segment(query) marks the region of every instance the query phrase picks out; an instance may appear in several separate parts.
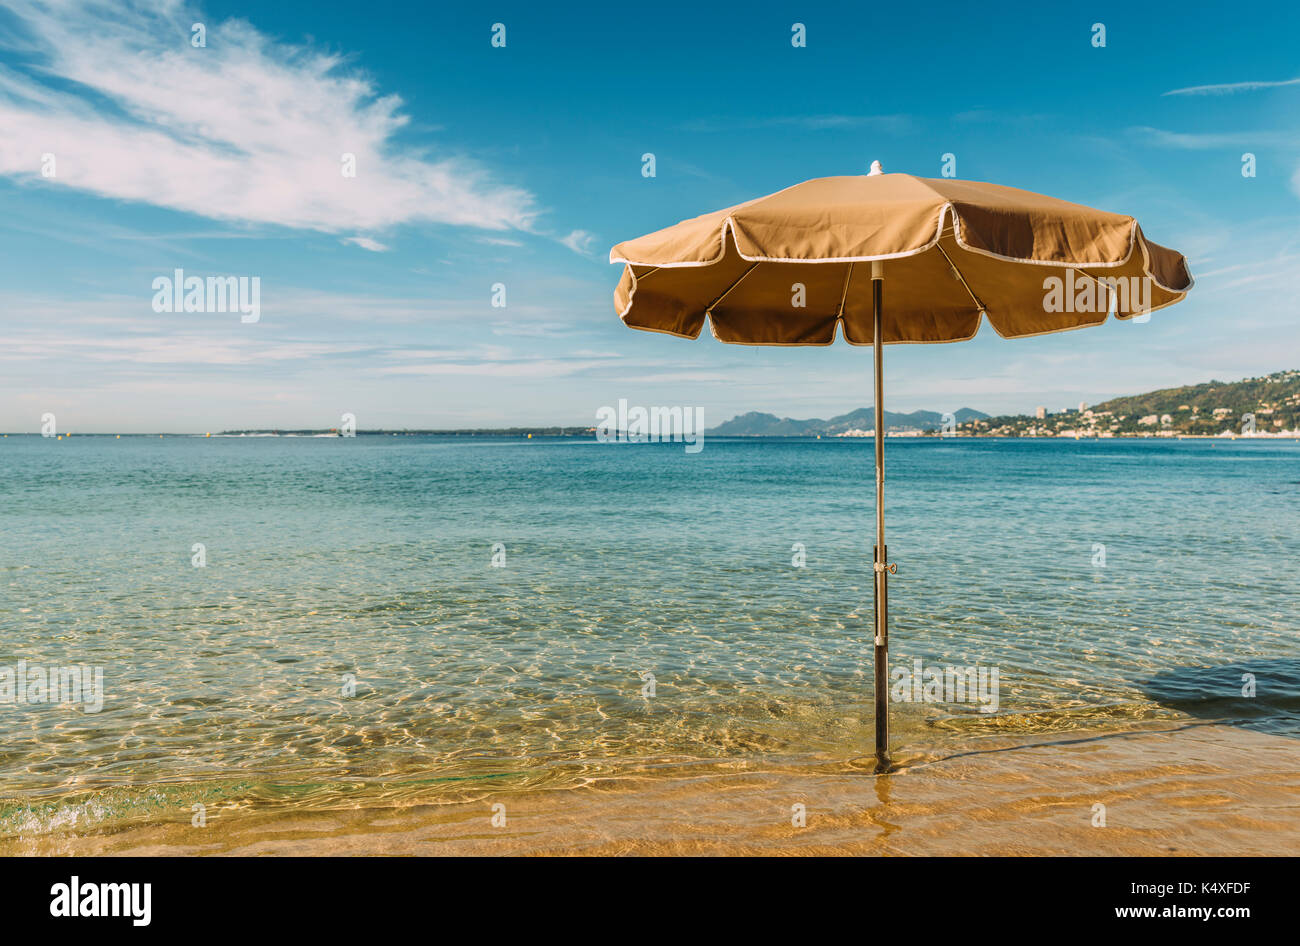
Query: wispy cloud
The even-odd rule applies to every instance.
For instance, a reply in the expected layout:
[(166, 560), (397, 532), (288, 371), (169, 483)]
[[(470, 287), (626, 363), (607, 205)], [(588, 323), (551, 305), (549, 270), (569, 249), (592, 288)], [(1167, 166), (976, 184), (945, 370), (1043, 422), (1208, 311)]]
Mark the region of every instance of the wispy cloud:
[(492, 358), (471, 357), (460, 360), (435, 360), (406, 364), (395, 364), (380, 369), (381, 375), (440, 375), (512, 378), (557, 378), (577, 375), (595, 368), (610, 366), (618, 363), (615, 357), (538, 357)]
[(581, 255), (590, 255), (595, 241), (595, 235), (585, 230), (577, 229), (561, 238), (560, 242), (571, 250)]
[(685, 131), (705, 133), (773, 128), (791, 128), (812, 131), (871, 128), (882, 132), (900, 134), (912, 129), (913, 120), (907, 115), (874, 115), (818, 114), (811, 115), (726, 119), (698, 119), (685, 123), (682, 127)]
[(354, 236), (352, 237), (344, 238), (341, 242), (348, 245), (354, 245), (373, 252), (383, 252), (388, 250), (388, 246), (372, 238), (364, 236)]
[[(20, 27), (7, 43), (29, 67), (0, 71), (0, 174), (49, 186), (68, 187), (116, 199), (141, 202), (240, 224), (273, 224), (332, 233), (380, 230), (400, 223), (424, 221), (494, 230), (528, 229), (537, 213), (533, 197), (523, 189), (498, 182), (481, 164), (458, 156), (435, 157), (398, 146), (393, 136), (409, 122), (398, 96), (380, 94), (369, 79), (347, 67), (341, 56), (275, 41), (241, 20), (217, 21), (177, 0), (126, 0), (125, 4), (86, 0), (14, 0), (5, 5)], [(206, 23), (207, 47), (191, 46), (191, 24)], [(55, 155), (55, 177), (41, 176), (41, 155)], [(343, 175), (344, 154), (355, 156), (355, 178)]]
[(1226, 147), (1238, 147), (1251, 148), (1274, 147), (1283, 148), (1293, 146), (1300, 137), (1296, 132), (1256, 131), (1240, 131), (1201, 133), (1181, 133), (1145, 126), (1135, 126), (1129, 131), (1143, 137), (1149, 144), (1185, 150), (1203, 150)]
[(1052, 120), (1052, 116), (1039, 113), (1028, 113), (1020, 111), (1003, 112), (988, 108), (978, 107), (953, 114), (953, 121), (964, 124), (1000, 124), (1024, 127), (1040, 126)]
[(486, 236), (477, 237), (477, 242), (491, 245), (500, 246), (519, 247), (523, 245), (521, 241), (507, 238)]
[(541, 323), (521, 322), (515, 323), (499, 322), (492, 325), (491, 330), (493, 335), (503, 337), (549, 338), (577, 335), (579, 331), (572, 324), (556, 323)]
[(125, 337), (106, 337), (95, 335), (52, 335), (36, 332), (19, 332), (0, 338), (0, 363), (27, 363), (44, 360), (52, 363), (101, 364), (216, 366), (239, 367), (252, 364), (297, 361), (313, 362), (328, 356), (357, 354), (370, 350), (368, 345), (350, 342), (324, 342), (300, 339), (264, 340), (251, 335), (215, 337), (211, 334), (169, 332), (165, 334), (136, 333)]
[(1203, 85), (1183, 88), (1168, 91), (1162, 94), (1166, 96), (1185, 95), (1228, 95), (1245, 92), (1296, 85), (1300, 85), (1300, 77), (1286, 80), (1274, 81), (1248, 81), (1233, 83)]

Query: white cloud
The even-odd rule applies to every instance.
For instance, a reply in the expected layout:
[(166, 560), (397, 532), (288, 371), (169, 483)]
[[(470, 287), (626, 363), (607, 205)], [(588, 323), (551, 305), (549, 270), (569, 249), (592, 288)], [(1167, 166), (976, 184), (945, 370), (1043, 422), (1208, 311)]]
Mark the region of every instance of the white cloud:
[(753, 130), (777, 128), (794, 128), (811, 131), (868, 128), (887, 133), (900, 134), (907, 132), (913, 125), (913, 120), (908, 115), (871, 115), (814, 114), (807, 115), (738, 119), (697, 119), (684, 124), (683, 129), (692, 132), (711, 133), (741, 130)]
[(370, 349), (364, 344), (349, 342), (320, 342), (295, 339), (267, 340), (255, 337), (252, 333), (222, 337), (199, 333), (135, 334), (125, 337), (80, 336), (29, 332), (0, 337), (0, 362), (22, 364), (44, 360), (64, 364), (73, 363), (85, 368), (93, 364), (220, 366), (240, 366), (291, 361), (314, 361), (324, 357), (363, 353)]
[(354, 245), (373, 252), (384, 252), (390, 248), (386, 245), (369, 237), (357, 235), (352, 237), (344, 238), (341, 242), (348, 245)]
[(568, 235), (559, 240), (562, 244), (580, 255), (589, 255), (595, 239), (594, 234), (584, 230), (578, 229), (573, 231)]
[[(396, 96), (380, 95), (369, 80), (345, 66), (341, 56), (277, 42), (242, 21), (216, 21), (177, 0), (132, 0), (106, 4), (93, 0), (13, 0), (5, 6), (19, 24), (18, 57), (33, 63), (26, 72), (0, 70), (0, 174), (245, 224), (274, 224), (333, 233), (380, 230), (403, 222), (424, 221), (497, 230), (528, 229), (537, 212), (530, 193), (498, 182), (476, 162), (453, 156), (435, 158), (398, 147), (392, 138), (408, 121)], [(197, 21), (207, 24), (207, 48), (190, 46), (190, 26)], [(40, 174), (42, 153), (55, 154), (57, 175), (49, 180)], [(356, 177), (342, 176), (344, 153), (356, 155)]]
[(735, 380), (734, 376), (715, 371), (702, 370), (696, 371), (654, 372), (641, 375), (636, 375), (619, 378), (627, 383), (682, 383), (686, 382), (704, 384), (734, 384)]
[(544, 338), (568, 336), (578, 334), (578, 330), (571, 324), (555, 322), (540, 323), (536, 322), (497, 322), (492, 325), (491, 329), (492, 335), (507, 337), (517, 337)]
[(381, 369), (381, 375), (441, 375), (485, 377), (532, 378), (554, 378), (571, 376), (593, 368), (612, 364), (607, 360), (534, 359), (509, 362), (478, 362), (456, 363), (444, 362), (394, 366)]
[(1177, 89), (1162, 93), (1166, 96), (1183, 95), (1227, 95), (1242, 92), (1296, 85), (1300, 85), (1300, 78), (1276, 81), (1249, 81), (1233, 83), (1204, 85)]
[(1294, 146), (1298, 136), (1293, 132), (1283, 132), (1267, 130), (1251, 131), (1234, 131), (1203, 133), (1182, 133), (1146, 126), (1136, 126), (1129, 130), (1143, 137), (1150, 145), (1187, 150), (1203, 150), (1229, 147), (1256, 148), (1284, 148)]

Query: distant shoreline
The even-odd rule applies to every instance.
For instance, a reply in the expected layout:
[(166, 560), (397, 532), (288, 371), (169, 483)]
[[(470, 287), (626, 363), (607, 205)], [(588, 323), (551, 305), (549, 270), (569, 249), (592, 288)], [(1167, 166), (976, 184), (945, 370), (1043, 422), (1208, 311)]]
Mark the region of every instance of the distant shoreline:
[[(1300, 369), (1290, 369), (1226, 384), (1218, 381), (1115, 398), (1089, 408), (1085, 403), (1053, 413), (1040, 406), (1034, 414), (991, 416), (966, 407), (948, 414), (918, 410), (906, 415), (884, 410), (883, 424), (887, 438), (1090, 439), (1300, 440)], [(757, 412), (739, 415), (702, 434), (705, 439), (802, 440), (874, 439), (874, 408), (864, 407), (828, 420), (798, 420)], [(596, 437), (596, 424), (497, 427), (493, 428), (348, 430), (350, 436), (420, 436), (587, 440)], [(314, 438), (343, 437), (341, 429), (237, 428), (214, 432), (86, 433), (77, 436), (141, 437)], [(625, 433), (602, 424), (601, 429), (620, 442), (631, 440)], [(9, 432), (0, 436), (40, 436), (49, 434)], [(628, 418), (620, 416), (617, 425), (629, 424)], [(63, 433), (53, 439), (65, 439), (73, 434)]]

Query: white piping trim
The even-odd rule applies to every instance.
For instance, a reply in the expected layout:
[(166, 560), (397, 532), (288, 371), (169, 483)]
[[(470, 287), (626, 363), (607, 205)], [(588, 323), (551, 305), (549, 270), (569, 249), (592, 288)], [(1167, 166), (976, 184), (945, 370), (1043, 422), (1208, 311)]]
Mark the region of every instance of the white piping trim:
[(1143, 257), (1143, 273), (1165, 292), (1186, 294), (1196, 284), (1184, 255), (1179, 254), (1190, 283), (1183, 289), (1177, 289), (1161, 282), (1150, 269), (1150, 258), (1145, 239), (1137, 240), (1139, 225), (1135, 218), (1131, 218), (1128, 251), (1123, 259), (1116, 261), (1091, 261), (1069, 262), (1009, 256), (969, 245), (962, 239), (960, 218), (951, 202), (946, 202), (940, 208), (933, 239), (923, 246), (895, 253), (860, 256), (804, 258), (804, 259), (747, 255), (741, 251), (738, 238), (743, 232), (737, 226), (733, 217), (729, 214), (723, 221), (720, 235), (720, 250), (717, 256), (709, 260), (654, 263), (632, 260), (610, 253), (610, 263), (659, 268), (681, 268), (713, 265), (725, 258), (727, 229), (731, 230), (738, 257), (749, 262), (802, 264), (866, 262), (904, 258), (924, 253), (937, 245), (944, 231), (945, 214), (952, 214), (954, 241), (965, 251), (1008, 262), (1069, 268), (1113, 268), (1123, 266), (1131, 260), (1135, 246), (1141, 245)]
[[(900, 340), (884, 341), (883, 345), (909, 345), (916, 344), (920, 345), (947, 344), (968, 341), (977, 336), (986, 316), (981, 310), (978, 314), (975, 329), (970, 335), (960, 338), (928, 340)], [(845, 333), (844, 338), (845, 343), (853, 347), (863, 347), (874, 348), (874, 342), (855, 342), (849, 339)]]
[(1137, 238), (1139, 227), (1137, 220), (1132, 218), (1128, 252), (1122, 260), (1111, 262), (1088, 262), (1068, 263), (1052, 260), (1042, 260), (1007, 256), (972, 246), (963, 241), (960, 232), (960, 219), (954, 210), (954, 239), (961, 248), (968, 252), (1004, 261), (1032, 265), (1053, 266), (1080, 270), (1084, 267), (1095, 268), (1113, 268), (1125, 265), (1131, 260), (1135, 246), (1141, 246), (1143, 258), (1143, 274), (1166, 292), (1186, 294), (1193, 287), (1194, 279), (1186, 262), (1186, 257), (1180, 253), (1184, 263), (1184, 269), (1191, 281), (1185, 289), (1180, 290), (1163, 284), (1151, 270), (1150, 258), (1145, 239), (1139, 242)]
[[(1107, 312), (1100, 321), (1038, 332), (1007, 334), (1001, 331), (985, 311), (981, 310), (974, 331), (967, 336), (949, 339), (925, 340), (887, 340), (884, 345), (918, 345), (949, 344), (968, 341), (976, 337), (986, 321), (1002, 340), (1014, 340), (1061, 333), (1102, 326), (1113, 317)], [(839, 336), (848, 346), (874, 348), (874, 342), (857, 342), (850, 340), (844, 330), (843, 320), (838, 318), (830, 342), (744, 342), (728, 341), (718, 336), (712, 317), (705, 317), (712, 335), (719, 343), (749, 347), (830, 347)], [(644, 326), (628, 325), (624, 319), (624, 324), (631, 329), (693, 340), (699, 338), (699, 333), (693, 335)], [(1136, 315), (1152, 313), (1180, 302), (1185, 294), (1178, 298), (1151, 308), (1144, 313), (1134, 313), (1126, 317), (1117, 315), (1112, 318), (1117, 321), (1131, 321)]]
[(1143, 253), (1143, 271), (1150, 276), (1157, 286), (1169, 292), (1180, 292), (1185, 295), (1195, 286), (1195, 280), (1184, 254), (1178, 254), (1183, 261), (1183, 268), (1189, 280), (1188, 286), (1182, 290), (1178, 290), (1165, 286), (1156, 279), (1151, 269), (1149, 251), (1144, 235), (1141, 245)]
[(943, 224), (945, 214), (952, 207), (949, 202), (940, 207), (934, 238), (923, 246), (890, 254), (838, 257), (824, 257), (805, 259), (745, 255), (740, 249), (737, 237), (743, 233), (736, 225), (731, 215), (724, 219), (721, 232), (720, 251), (718, 255), (709, 260), (651, 263), (630, 260), (624, 257), (616, 257), (611, 249), (610, 264), (622, 263), (627, 265), (652, 266), (659, 268), (681, 268), (713, 265), (725, 258), (726, 230), (731, 229), (738, 257), (749, 262), (762, 262), (799, 264), (865, 262), (909, 257), (925, 252), (936, 245), (944, 229)]
[[(726, 292), (723, 298), (761, 262), (784, 263), (850, 263), (846, 280), (845, 295), (854, 263), (907, 257), (920, 254), (937, 246), (944, 232), (944, 215), (952, 214), (954, 240), (963, 250), (1008, 262), (1061, 267), (1075, 270), (1098, 283), (1097, 277), (1083, 271), (1082, 267), (1111, 268), (1124, 265), (1131, 259), (1134, 246), (1140, 246), (1143, 254), (1143, 273), (1160, 288), (1177, 297), (1139, 313), (1133, 313), (1126, 317), (1115, 314), (1116, 321), (1128, 321), (1140, 314), (1148, 315), (1182, 301), (1196, 283), (1183, 254), (1179, 254), (1190, 282), (1185, 290), (1177, 290), (1165, 285), (1151, 272), (1150, 257), (1145, 238), (1137, 241), (1138, 223), (1133, 218), (1128, 255), (1119, 262), (1075, 263), (1010, 257), (969, 246), (960, 237), (960, 219), (950, 201), (940, 207), (935, 237), (923, 247), (898, 253), (874, 256), (807, 259), (792, 259), (745, 256), (736, 245), (738, 257), (752, 264)], [(710, 261), (657, 264), (638, 262), (611, 256), (610, 263), (623, 262), (631, 279), (627, 306), (617, 314), (628, 328), (693, 340), (700, 336), (645, 326), (627, 325), (626, 316), (631, 311), (639, 281), (633, 266), (650, 267), (640, 278), (644, 278), (663, 268), (713, 265), (725, 257), (726, 228), (731, 227), (734, 241), (737, 231), (733, 220), (729, 215), (723, 222), (721, 255)], [(974, 339), (986, 319), (999, 337), (1008, 340), (1054, 334), (1102, 325), (1111, 318), (1109, 308), (1100, 321), (1037, 332), (1009, 335), (1003, 333), (982, 307), (974, 332), (963, 338), (932, 340), (905, 340), (887, 341), (883, 344), (946, 344)], [(830, 342), (729, 342), (719, 337), (712, 316), (712, 305), (704, 313), (704, 322), (708, 324), (712, 335), (721, 343), (757, 347), (828, 347), (834, 344), (837, 334), (849, 345), (856, 347), (874, 347), (874, 342), (852, 342), (844, 331), (842, 311), (843, 299)], [(974, 302), (979, 302), (953, 261), (947, 259)]]
[[(1113, 317), (1108, 309), (1098, 321), (1038, 332), (1007, 334), (1001, 331), (985, 310), (981, 309), (974, 331), (969, 335), (957, 338), (932, 340), (899, 340), (885, 341), (884, 345), (909, 344), (948, 344), (970, 340), (976, 337), (986, 320), (1000, 338), (1010, 340), (1060, 333), (1102, 326)], [(832, 339), (827, 342), (730, 342), (719, 337), (712, 316), (706, 312), (704, 321), (708, 324), (713, 337), (721, 343), (751, 347), (828, 347), (834, 344), (837, 334), (847, 344), (854, 347), (874, 347), (874, 342), (854, 342), (845, 334), (843, 316), (835, 316), (836, 327), (832, 331)], [(1183, 293), (1178, 293), (1176, 298), (1152, 307), (1141, 313), (1132, 313), (1127, 316), (1113, 315), (1114, 320), (1127, 322), (1139, 315), (1147, 315), (1181, 302), (1187, 294)], [(627, 325), (623, 312), (619, 316), (629, 328), (693, 340), (698, 338), (699, 333), (693, 335), (644, 326)], [(1081, 274), (1096, 281), (1090, 273)]]
[(627, 304), (622, 311), (618, 312), (619, 318), (625, 321), (625, 316), (631, 311), (638, 281), (638, 280), (635, 272), (629, 264), (624, 271), (629, 274), (631, 279), (631, 285), (629, 289)]
[(693, 335), (645, 326), (628, 325), (624, 319), (625, 326), (635, 330), (667, 335), (674, 337), (691, 340), (695, 340), (699, 338), (699, 333)]

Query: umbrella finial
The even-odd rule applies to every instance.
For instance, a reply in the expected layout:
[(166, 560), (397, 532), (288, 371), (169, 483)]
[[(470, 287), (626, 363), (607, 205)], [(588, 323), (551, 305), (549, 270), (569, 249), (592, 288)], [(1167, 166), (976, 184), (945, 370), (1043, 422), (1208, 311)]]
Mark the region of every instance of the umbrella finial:
[(871, 164), (868, 176), (874, 176), (883, 174), (883, 169), (881, 163), (877, 160), (873, 160)]

